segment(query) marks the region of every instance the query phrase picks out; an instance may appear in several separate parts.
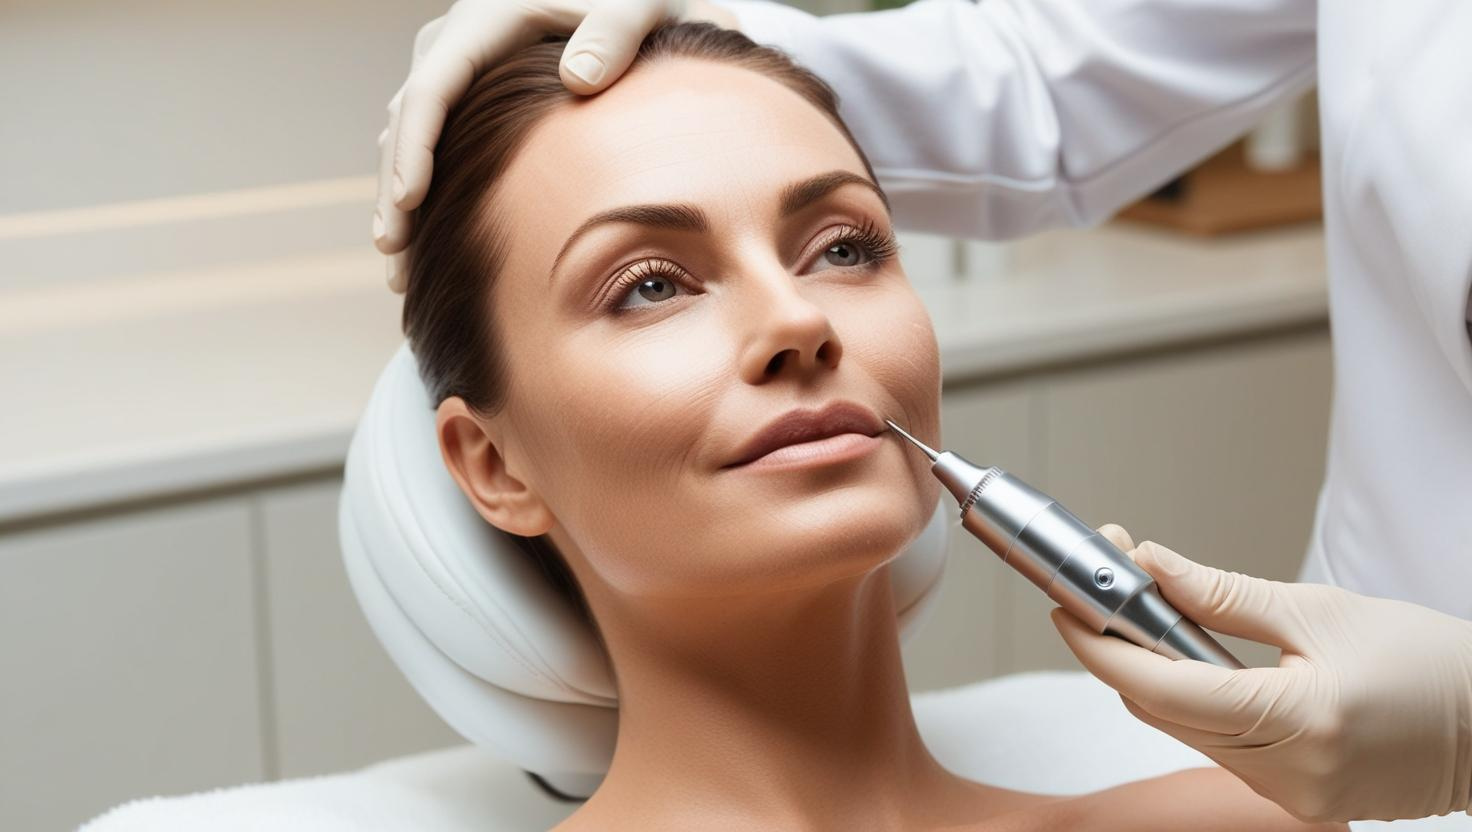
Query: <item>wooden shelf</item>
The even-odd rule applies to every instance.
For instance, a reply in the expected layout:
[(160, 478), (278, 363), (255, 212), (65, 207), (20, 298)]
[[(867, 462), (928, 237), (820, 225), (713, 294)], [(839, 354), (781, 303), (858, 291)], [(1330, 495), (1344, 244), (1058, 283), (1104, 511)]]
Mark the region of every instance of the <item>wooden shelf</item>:
[(1240, 141), (1186, 174), (1169, 189), (1131, 205), (1118, 215), (1120, 219), (1170, 228), (1198, 236), (1211, 236), (1266, 227), (1318, 220), (1322, 214), (1322, 196), (1319, 157), (1311, 153), (1298, 168), (1280, 171), (1261, 171), (1247, 167)]

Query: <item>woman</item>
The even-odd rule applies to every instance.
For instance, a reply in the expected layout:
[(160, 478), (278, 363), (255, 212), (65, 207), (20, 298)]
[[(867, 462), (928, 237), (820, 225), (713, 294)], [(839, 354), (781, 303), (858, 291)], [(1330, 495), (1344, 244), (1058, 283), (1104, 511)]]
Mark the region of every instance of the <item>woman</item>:
[(621, 703), (617, 747), (603, 785), (563, 829), (942, 828), (1302, 829), (1307, 828), (1221, 770), (1194, 770), (1065, 800), (964, 781), (938, 766), (918, 736), (903, 675), (887, 564), (925, 525), (940, 495), (920, 460), (883, 434), (882, 417), (894, 418), (924, 440), (938, 440), (939, 353), (930, 321), (899, 265), (885, 197), (822, 81), (741, 35), (703, 23), (656, 28), (624, 81), (598, 96), (575, 100), (558, 79), (561, 42), (533, 45), (479, 79), (449, 118), (437, 149), (435, 181), (420, 211), (411, 249), (404, 324), (438, 407), (437, 430), (447, 467), (486, 522), (519, 539), (584, 607), (610, 655)]

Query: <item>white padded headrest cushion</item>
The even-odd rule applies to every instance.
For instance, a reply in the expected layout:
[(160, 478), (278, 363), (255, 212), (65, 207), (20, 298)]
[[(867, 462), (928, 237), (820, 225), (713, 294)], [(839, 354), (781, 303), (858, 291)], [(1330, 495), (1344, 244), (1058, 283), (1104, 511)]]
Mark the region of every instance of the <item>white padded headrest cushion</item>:
[[(616, 734), (617, 700), (606, 656), (591, 630), (512, 541), (479, 517), (443, 465), (435, 430), (435, 412), (407, 344), (397, 351), (378, 381), (349, 448), (339, 515), (341, 541), (348, 577), (372, 629), (417, 691), (455, 731), (525, 769), (547, 775), (604, 773), (611, 759)], [(913, 632), (936, 594), (945, 560), (951, 513), (940, 502), (926, 530), (890, 567), (902, 634)]]

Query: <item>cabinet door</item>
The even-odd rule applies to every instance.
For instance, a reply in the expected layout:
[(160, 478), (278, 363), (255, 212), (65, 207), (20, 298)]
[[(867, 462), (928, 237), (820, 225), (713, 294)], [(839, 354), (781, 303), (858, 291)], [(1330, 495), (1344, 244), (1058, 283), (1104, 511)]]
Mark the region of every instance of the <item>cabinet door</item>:
[(226, 499), (0, 535), (0, 811), (0, 829), (68, 829), (116, 804), (138, 797), (183, 793), (262, 779), (261, 722), (257, 684), (249, 508), (243, 500)]
[[(1064, 373), (1042, 382), (1042, 487), (1090, 524), (1119, 523), (1139, 541), (1154, 540), (1207, 564), (1275, 579), (1293, 580), (1307, 546), (1324, 465), (1331, 383), (1331, 356), (1327, 334), (1318, 331), (1177, 353)], [(1045, 616), (1052, 603), (1028, 586), (1011, 600), (1013, 636), (1006, 670), (1078, 666)], [(1277, 650), (1229, 638), (1223, 642), (1248, 665), (1276, 664)]]
[[(998, 601), (1011, 579), (1023, 580), (1005, 571), (994, 554), (959, 526), (959, 510), (950, 494), (940, 496), (953, 518), (948, 561), (939, 596), (922, 627), (905, 646), (906, 670), (911, 689), (917, 691), (965, 684), (997, 674), (998, 628), (1006, 621), (998, 615)], [(994, 464), (1028, 477), (1033, 468), (1031, 401), (1023, 384), (947, 387), (942, 398), (942, 445), (978, 464)]]
[(273, 774), (283, 778), (313, 775), (350, 769), (393, 756), (463, 743), (464, 739), (444, 724), (413, 690), (372, 633), (348, 583), (338, 543), (337, 510), (340, 482), (335, 479), (273, 490), (259, 498), (264, 541), (269, 622), (270, 683), (276, 729), (272, 735)]

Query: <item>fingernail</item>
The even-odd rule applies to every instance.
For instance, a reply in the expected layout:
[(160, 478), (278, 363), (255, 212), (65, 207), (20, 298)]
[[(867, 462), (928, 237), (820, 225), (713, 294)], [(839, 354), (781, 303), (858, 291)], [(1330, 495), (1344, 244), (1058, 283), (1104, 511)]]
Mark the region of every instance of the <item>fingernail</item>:
[(1169, 576), (1178, 577), (1185, 575), (1189, 568), (1187, 561), (1175, 552), (1157, 544), (1150, 544), (1150, 552), (1160, 570)]
[(385, 228), (381, 210), (376, 210), (373, 219), (373, 236), (375, 241), (381, 240), (385, 234)]
[(393, 179), (393, 186), (394, 198), (396, 202), (400, 201), (404, 198), (406, 191), (405, 184), (399, 174), (395, 173)]
[(605, 69), (603, 62), (596, 56), (590, 53), (582, 52), (572, 57), (567, 63), (568, 71), (586, 83), (595, 84), (599, 82), (603, 76)]

